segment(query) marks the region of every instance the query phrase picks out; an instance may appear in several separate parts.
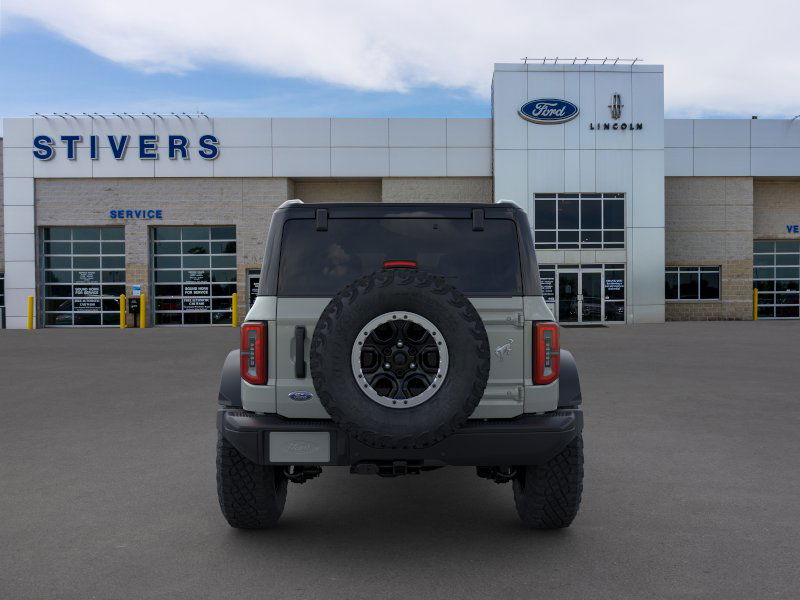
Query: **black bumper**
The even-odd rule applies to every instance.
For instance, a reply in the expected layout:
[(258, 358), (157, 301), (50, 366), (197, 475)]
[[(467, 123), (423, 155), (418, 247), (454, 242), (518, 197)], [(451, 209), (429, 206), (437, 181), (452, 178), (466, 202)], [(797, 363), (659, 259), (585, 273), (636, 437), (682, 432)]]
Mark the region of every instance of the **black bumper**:
[(432, 467), (448, 465), (475, 466), (532, 465), (542, 464), (557, 454), (582, 431), (583, 417), (581, 410), (560, 410), (542, 415), (524, 415), (513, 419), (469, 421), (454, 434), (429, 448), (405, 450), (372, 448), (347, 435), (328, 420), (287, 419), (276, 415), (257, 414), (241, 410), (221, 407), (218, 411), (217, 423), (219, 432), (248, 459), (259, 464), (303, 464), (301, 460), (290, 462), (271, 462), (269, 433), (274, 432), (325, 432), (329, 433), (330, 449), (328, 462), (314, 460), (313, 464), (346, 466), (394, 463), (399, 461), (422, 467)]

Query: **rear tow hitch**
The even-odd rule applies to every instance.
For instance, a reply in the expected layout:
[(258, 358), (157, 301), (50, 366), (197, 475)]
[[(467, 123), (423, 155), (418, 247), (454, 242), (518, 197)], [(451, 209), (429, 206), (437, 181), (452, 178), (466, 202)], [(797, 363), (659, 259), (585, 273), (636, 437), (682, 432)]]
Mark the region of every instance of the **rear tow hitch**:
[(322, 472), (322, 468), (318, 466), (291, 465), (284, 468), (283, 471), (288, 480), (294, 483), (302, 484), (309, 480), (319, 476)]

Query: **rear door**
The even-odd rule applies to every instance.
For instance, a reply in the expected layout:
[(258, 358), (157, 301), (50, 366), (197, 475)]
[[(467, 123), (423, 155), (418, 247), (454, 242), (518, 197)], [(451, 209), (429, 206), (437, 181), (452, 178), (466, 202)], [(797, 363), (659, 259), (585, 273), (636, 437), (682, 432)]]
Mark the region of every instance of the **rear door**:
[(283, 298), (279, 297), (277, 301), (276, 336), (276, 405), (278, 414), (288, 417), (325, 419), (330, 417), (322, 406), (313, 387), (309, 362), (310, 341), (320, 315), (330, 300), (326, 298)]
[(529, 356), (527, 349), (531, 347), (530, 339), (526, 341), (523, 314), (523, 297), (518, 296), (505, 298), (486, 298), (474, 297), (470, 299), (481, 316), (488, 335), (491, 357), (490, 378), (481, 401), (471, 418), (508, 418), (522, 414), (524, 403), (524, 370), (525, 361)]
[(420, 270), (442, 275), (469, 298), (481, 315), (489, 338), (491, 362), (490, 380), (482, 401), (472, 418), (509, 418), (523, 412), (525, 349), (531, 345), (524, 340), (522, 287), (516, 225), (512, 219), (486, 219), (482, 229), (474, 230), (471, 219), (413, 218), (385, 218), (329, 219), (325, 230), (318, 230), (312, 219), (289, 219), (284, 227), (278, 282), (276, 361), (277, 411), (284, 416), (302, 418), (328, 418), (313, 389), (309, 365), (310, 340), (318, 319), (331, 297), (358, 277), (380, 269), (387, 260), (415, 260)]

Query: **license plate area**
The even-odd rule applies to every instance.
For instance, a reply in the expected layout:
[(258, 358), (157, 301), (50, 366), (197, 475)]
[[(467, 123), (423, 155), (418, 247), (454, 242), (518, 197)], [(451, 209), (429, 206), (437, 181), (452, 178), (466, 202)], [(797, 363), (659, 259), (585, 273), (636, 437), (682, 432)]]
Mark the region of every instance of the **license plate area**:
[(307, 431), (289, 432), (283, 431), (279, 432), (273, 431), (269, 433), (269, 462), (275, 464), (324, 464), (330, 462), (331, 452), (331, 436), (329, 432), (311, 432)]

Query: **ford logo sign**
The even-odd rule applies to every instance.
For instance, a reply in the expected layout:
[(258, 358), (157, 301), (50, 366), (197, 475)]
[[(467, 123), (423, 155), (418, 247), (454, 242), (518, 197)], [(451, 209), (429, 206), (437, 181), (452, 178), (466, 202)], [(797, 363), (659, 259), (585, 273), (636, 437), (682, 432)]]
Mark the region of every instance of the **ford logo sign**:
[(558, 99), (545, 98), (543, 99), (537, 99), (526, 102), (519, 110), (519, 115), (523, 118), (534, 123), (543, 124), (555, 124), (568, 122), (576, 117), (579, 112), (578, 106), (566, 100)]
[(313, 393), (306, 391), (293, 391), (288, 394), (289, 398), (294, 401), (305, 401), (309, 400), (313, 398)]

